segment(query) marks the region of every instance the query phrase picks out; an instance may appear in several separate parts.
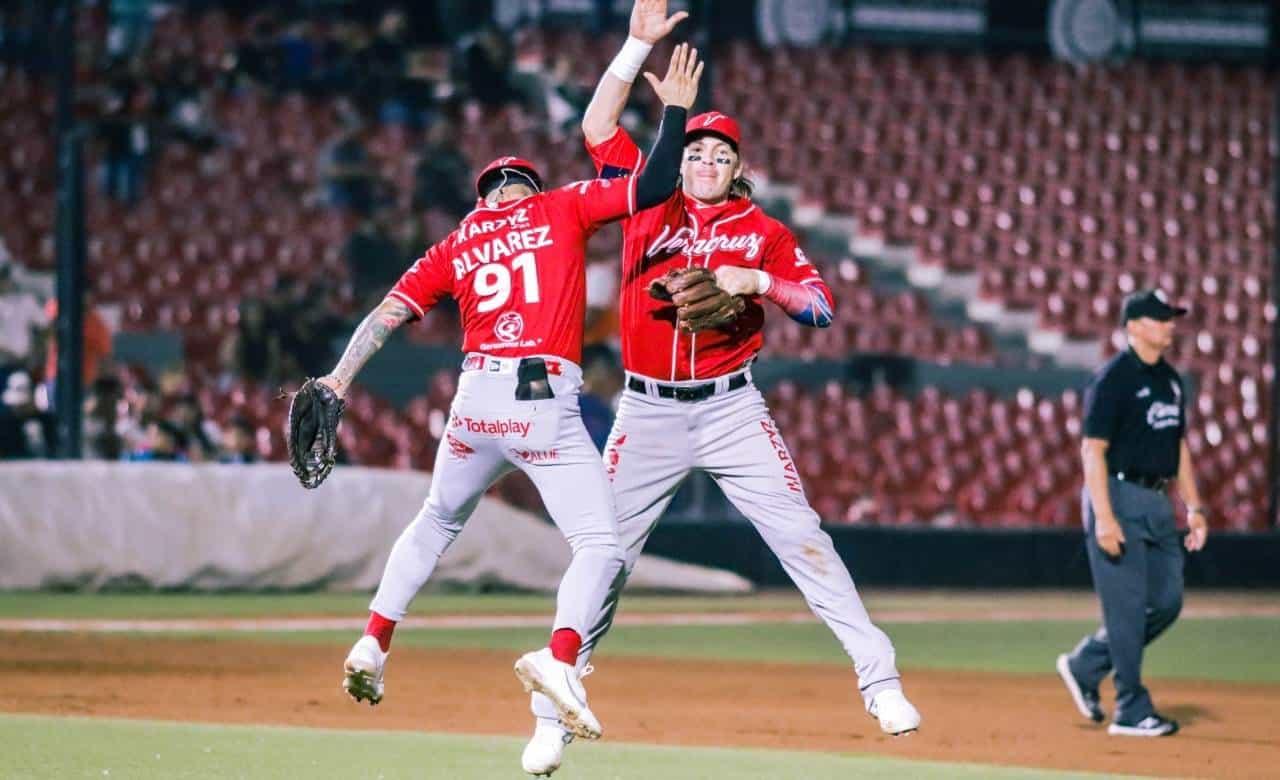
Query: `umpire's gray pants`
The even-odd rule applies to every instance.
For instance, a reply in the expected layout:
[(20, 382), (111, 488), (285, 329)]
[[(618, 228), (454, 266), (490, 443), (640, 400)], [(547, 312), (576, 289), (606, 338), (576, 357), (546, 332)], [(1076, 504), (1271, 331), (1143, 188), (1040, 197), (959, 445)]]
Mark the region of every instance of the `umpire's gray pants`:
[(1095, 634), (1085, 637), (1070, 655), (1069, 666), (1083, 687), (1096, 689), (1108, 673), (1114, 669), (1117, 700), (1114, 721), (1133, 724), (1155, 712), (1149, 693), (1140, 680), (1143, 648), (1172, 624), (1181, 610), (1183, 589), (1183, 554), (1171, 501), (1165, 493), (1140, 487), (1111, 477), (1108, 482), (1111, 502), (1126, 539), (1122, 556), (1112, 559), (1098, 545), (1094, 534), (1095, 518), (1086, 488), (1083, 500), (1087, 552), (1095, 588), (1101, 602), (1104, 623)]

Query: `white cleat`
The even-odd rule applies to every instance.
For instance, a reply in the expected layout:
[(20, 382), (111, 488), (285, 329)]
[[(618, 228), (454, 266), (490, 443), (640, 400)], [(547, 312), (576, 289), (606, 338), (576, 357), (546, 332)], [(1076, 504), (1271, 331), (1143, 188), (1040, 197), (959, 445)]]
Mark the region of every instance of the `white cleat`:
[(522, 767), (525, 772), (535, 776), (548, 777), (560, 767), (562, 761), (564, 748), (574, 739), (574, 735), (566, 730), (558, 721), (547, 718), (537, 718), (534, 734), (524, 749), (521, 759)]
[(528, 693), (538, 692), (548, 697), (555, 707), (561, 724), (575, 736), (595, 740), (603, 734), (601, 724), (587, 706), (585, 691), (575, 667), (557, 660), (553, 657), (549, 648), (527, 653), (516, 662), (514, 671)]
[(892, 689), (883, 691), (875, 696), (867, 709), (869, 713), (878, 720), (883, 731), (896, 737), (917, 731), (922, 721), (920, 713), (906, 698), (901, 690)]
[(366, 635), (356, 642), (349, 653), (344, 664), (344, 679), (342, 687), (357, 703), (367, 699), (372, 707), (382, 701), (384, 690), (383, 678), (386, 660), (389, 654), (382, 651), (375, 637)]

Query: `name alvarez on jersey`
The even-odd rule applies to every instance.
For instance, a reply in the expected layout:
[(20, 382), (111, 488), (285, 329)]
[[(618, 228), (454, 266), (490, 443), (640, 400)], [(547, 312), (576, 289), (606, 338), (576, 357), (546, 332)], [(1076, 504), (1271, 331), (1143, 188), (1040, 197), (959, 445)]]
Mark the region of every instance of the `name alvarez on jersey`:
[[(460, 280), (481, 266), (524, 252), (554, 246), (550, 226), (539, 226), (509, 232), (505, 235), (465, 249), (451, 260), (456, 279)], [(454, 243), (461, 243), (467, 239), (457, 238)]]

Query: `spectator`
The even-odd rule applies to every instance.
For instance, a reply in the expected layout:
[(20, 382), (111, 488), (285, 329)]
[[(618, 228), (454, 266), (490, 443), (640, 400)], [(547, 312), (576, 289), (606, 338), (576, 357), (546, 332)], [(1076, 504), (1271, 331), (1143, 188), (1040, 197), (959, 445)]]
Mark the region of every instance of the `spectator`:
[(151, 423), (162, 420), (163, 397), (155, 383), (147, 377), (141, 377), (125, 391), (127, 415), (127, 422), (121, 433), (124, 443), (125, 452), (131, 452), (145, 448), (148, 438), (148, 429)]
[(19, 459), (45, 457), (51, 454), (54, 435), (52, 417), (38, 409), (34, 402), (31, 377), (25, 370), (15, 369), (6, 374), (0, 373), (0, 432), (0, 459)]
[[(104, 362), (110, 357), (112, 350), (112, 334), (104, 319), (99, 315), (90, 295), (86, 294), (84, 302), (83, 330), (82, 379), (85, 386), (91, 385), (97, 378)], [(50, 329), (45, 365), (45, 382), (50, 385), (50, 390), (57, 375), (58, 365), (58, 346), (56, 336), (56, 328), (58, 309), (57, 300), (49, 300), (45, 307), (46, 319)], [(50, 398), (54, 397), (51, 391)]]
[(267, 13), (256, 18), (251, 24), (251, 35), (223, 59), (222, 67), (227, 76), (228, 86), (233, 90), (257, 88), (275, 89), (278, 85), (277, 79), (282, 71), (283, 54), (277, 38), (278, 24), (273, 14)]
[(469, 94), (487, 108), (497, 108), (509, 103), (520, 103), (522, 96), (513, 83), (514, 55), (509, 38), (493, 25), (487, 25), (475, 33), (462, 39), (456, 53), (458, 65), (455, 69), (455, 80), (465, 85)]
[(586, 307), (584, 326), (584, 344), (600, 344), (611, 340), (617, 335), (618, 327), (617, 310), (619, 273), (617, 261), (610, 260), (605, 262), (589, 262), (586, 267)]
[(359, 128), (348, 126), (333, 137), (320, 153), (319, 167), (320, 179), (324, 185), (324, 199), (326, 204), (335, 208), (348, 208), (359, 214), (367, 214), (373, 210), (377, 188), (377, 174), (361, 139)]
[(99, 135), (103, 143), (103, 161), (100, 173), (103, 191), (106, 195), (128, 205), (135, 204), (142, 194), (145, 161), (151, 146), (150, 126), (146, 118), (146, 107), (149, 100), (148, 90), (139, 84), (131, 74), (122, 68), (112, 80), (106, 91), (102, 107), (102, 117), (98, 122)]
[(368, 93), (376, 102), (380, 119), (385, 122), (411, 122), (413, 107), (406, 98), (404, 91), (406, 87), (408, 55), (408, 32), (407, 17), (402, 9), (393, 8), (387, 10), (379, 20), (378, 31), (370, 43), (358, 56), (367, 77)]
[(386, 212), (376, 215), (369, 215), (364, 217), (349, 237), (344, 252), (348, 266), (349, 276), (359, 308), (376, 296), (380, 299), (394, 285), (407, 266), (404, 252), (388, 232)]
[(281, 365), (281, 341), (278, 331), (269, 325), (267, 308), (261, 300), (246, 297), (241, 300), (239, 306), (239, 319), (235, 331), (224, 340), (220, 356), (224, 370), (230, 375), (258, 382), (276, 382), (282, 376)]
[(26, 366), (32, 359), (45, 318), (43, 308), (34, 294), (19, 290), (13, 279), (13, 267), (11, 263), (0, 261), (0, 368)]
[(196, 462), (212, 461), (218, 457), (221, 432), (216, 424), (206, 419), (198, 398), (193, 394), (187, 393), (178, 397), (173, 409), (166, 420), (180, 433), (185, 445), (182, 449), (189, 461)]
[(240, 415), (235, 415), (230, 419), (223, 442), (223, 448), (218, 462), (230, 464), (248, 464), (257, 462), (259, 458), (256, 443), (256, 429), (248, 419)]
[(119, 460), (128, 449), (126, 440), (138, 441), (142, 432), (134, 422), (119, 414), (125, 397), (123, 383), (116, 376), (102, 376), (92, 384), (86, 399), (82, 425), (82, 449), (85, 459)]
[(457, 125), (451, 116), (439, 116), (427, 131), (425, 142), (414, 170), (414, 190), (412, 204), (416, 211), (439, 209), (449, 214), (455, 222), (461, 220), (474, 206), (470, 177), (470, 165), (457, 146), (456, 140), (458, 136)]
[(345, 320), (333, 313), (336, 309), (328, 300), (331, 291), (321, 279), (311, 283), (286, 275), (280, 279), (271, 298), (267, 303), (267, 326), (279, 336), (282, 369), (289, 375), (321, 375), (328, 369), (333, 357), (333, 341), (346, 326)]
[(603, 453), (614, 419), (614, 409), (618, 395), (622, 389), (623, 376), (618, 357), (610, 347), (600, 344), (584, 347), (582, 355), (583, 384), (579, 402), (584, 423), (597, 448)]
[(145, 446), (129, 454), (127, 460), (135, 462), (186, 462), (188, 458), (183, 454), (187, 444), (181, 431), (172, 423), (166, 420), (156, 420), (147, 425)]
[(217, 140), (217, 129), (213, 121), (209, 94), (200, 88), (198, 64), (192, 57), (183, 57), (171, 65), (167, 78), (158, 87), (158, 101), (169, 130), (175, 138), (192, 145), (200, 151), (209, 151)]
[(142, 51), (150, 37), (152, 21), (151, 16), (151, 8), (154, 0), (113, 0), (109, 3), (110, 23), (107, 38), (107, 52), (112, 58), (127, 59)]

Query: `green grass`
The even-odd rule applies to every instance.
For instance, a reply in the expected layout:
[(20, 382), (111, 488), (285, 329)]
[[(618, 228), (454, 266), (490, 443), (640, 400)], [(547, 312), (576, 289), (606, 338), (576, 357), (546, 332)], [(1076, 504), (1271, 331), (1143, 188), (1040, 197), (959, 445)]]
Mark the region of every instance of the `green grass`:
[[(337, 778), (455, 780), (528, 777), (519, 768), (520, 738), (434, 735), (402, 732), (360, 732), (272, 727), (235, 727), (94, 719), (0, 716), (0, 776), (37, 779), (108, 778), (191, 780), (199, 778)], [(1028, 778), (1046, 780), (1097, 775), (817, 753), (607, 744), (574, 745), (556, 780), (624, 780), (660, 777), (664, 780), (720, 780), (724, 778), (767, 778), (807, 780), (863, 777), (957, 778)]]
[[(333, 617), (359, 618), (366, 615), (371, 593), (247, 593), (225, 594), (176, 593), (65, 593), (0, 591), (0, 618), (99, 619), (156, 619), (243, 618), (285, 616)], [(549, 594), (511, 593), (477, 595), (464, 593), (423, 593), (413, 602), (412, 615), (419, 616), (446, 614), (551, 614), (554, 610), (554, 596)], [(642, 613), (758, 611), (794, 611), (807, 609), (799, 594), (783, 593), (766, 595), (711, 597), (638, 595), (627, 599), (627, 611)]]
[[(281, 616), (360, 617), (367, 608), (371, 593), (286, 592), (282, 593), (165, 593), (0, 591), (0, 618), (100, 619), (241, 618)], [(1094, 595), (1087, 591), (1042, 591), (982, 592), (955, 590), (869, 590), (862, 594), (872, 613), (889, 610), (939, 614), (962, 610), (968, 613), (1007, 610), (1035, 610), (1051, 616), (1063, 609), (1095, 609)], [(766, 612), (795, 612), (808, 610), (801, 596), (792, 589), (778, 589), (742, 596), (705, 596), (661, 595), (627, 592), (622, 609), (629, 613)], [(536, 593), (476, 593), (452, 591), (424, 591), (414, 602), (410, 613), (417, 616), (448, 614), (549, 614), (554, 608), (553, 595)], [(1280, 594), (1266, 591), (1247, 591), (1206, 593), (1197, 591), (1188, 595), (1188, 604), (1212, 604), (1227, 607), (1277, 604)]]
[[(955, 622), (882, 625), (894, 641), (899, 665), (905, 669), (955, 669), (1023, 674), (1051, 674), (1053, 658), (1069, 649), (1096, 624), (1078, 621), (1019, 621), (1015, 622)], [(685, 626), (617, 627), (602, 646), (600, 657), (619, 656), (714, 660), (850, 664), (825, 625), (766, 623), (748, 626)], [(1274, 649), (1280, 646), (1280, 619), (1260, 618), (1183, 619), (1147, 650), (1143, 673), (1146, 677), (1280, 683), (1280, 664), (1275, 663)], [(397, 646), (492, 649), (519, 653), (546, 642), (546, 631), (534, 628), (403, 630), (396, 632)], [(230, 640), (252, 638), (288, 642), (329, 643), (340, 648), (351, 642), (352, 632), (312, 631), (268, 633), (211, 632), (198, 635)]]

